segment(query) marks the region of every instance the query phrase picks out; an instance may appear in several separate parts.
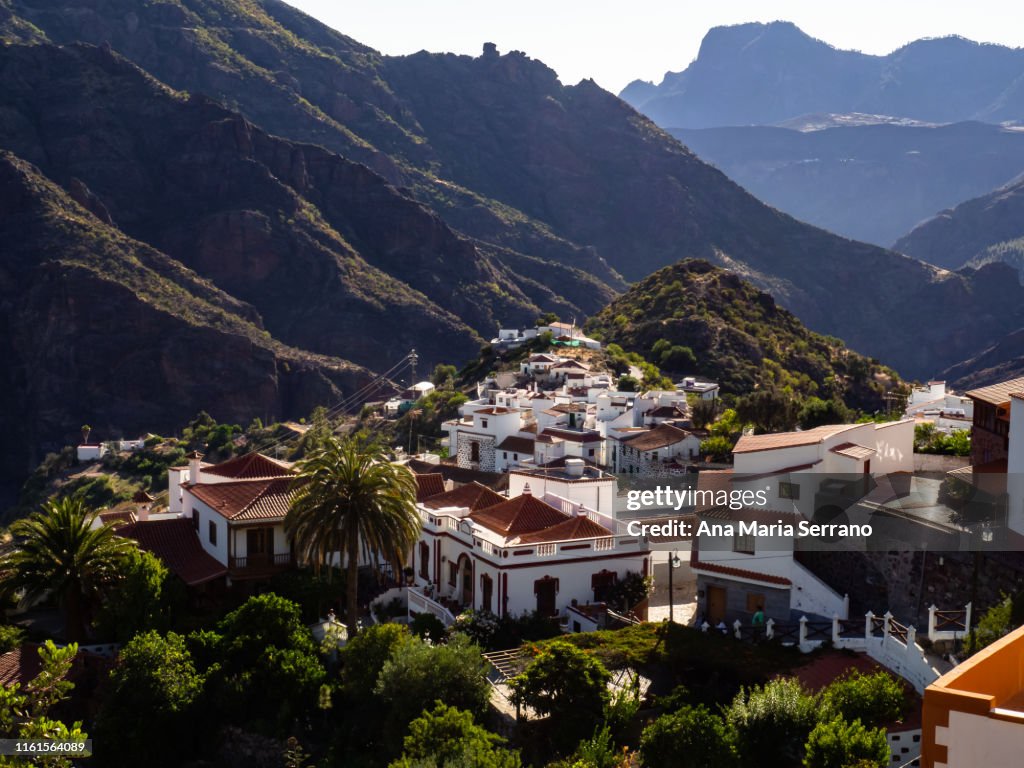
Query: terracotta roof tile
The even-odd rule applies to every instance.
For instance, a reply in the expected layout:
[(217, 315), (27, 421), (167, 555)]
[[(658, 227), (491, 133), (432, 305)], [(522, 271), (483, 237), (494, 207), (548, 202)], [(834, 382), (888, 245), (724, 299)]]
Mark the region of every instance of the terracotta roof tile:
[(581, 431), (548, 427), (544, 431), (538, 439), (544, 436), (554, 437), (571, 442), (582, 443), (601, 442), (603, 439), (598, 432), (591, 430), (585, 430)]
[(22, 688), (38, 676), (42, 668), (41, 660), (38, 653), (39, 644), (25, 643), (19, 647), (0, 655), (0, 684), (8, 686), (18, 683)]
[(294, 472), (285, 464), (265, 456), (257, 452), (252, 452), (203, 469), (201, 473), (242, 480), (247, 479), (287, 477), (293, 476)]
[(443, 475), (439, 473), (425, 473), (421, 474), (415, 474), (415, 478), (417, 485), (417, 501), (422, 501), (445, 492), (445, 483)]
[(423, 502), (426, 507), (433, 509), (439, 509), (447, 507), (460, 507), (475, 510), (498, 504), (506, 500), (505, 498), (488, 487), (477, 482), (473, 482), (432, 497)]
[(566, 521), (568, 516), (538, 498), (527, 493), (513, 499), (505, 500), (501, 503), (472, 512), (468, 517), (483, 526), (508, 537), (540, 531)]
[(674, 418), (681, 419), (686, 417), (686, 414), (676, 406), (672, 406), (664, 405), (652, 410), (643, 415), (656, 418)]
[(838, 425), (826, 425), (807, 430), (781, 433), (773, 433), (758, 435), (742, 435), (733, 449), (733, 453), (740, 453), (819, 444), (824, 440), (834, 435), (864, 425), (856, 424), (842, 424)]
[(849, 442), (844, 442), (831, 449), (832, 453), (859, 460), (869, 458), (876, 453), (875, 449)]
[(204, 551), (191, 521), (181, 518), (138, 522), (120, 527), (117, 531), (119, 535), (136, 540), (140, 548), (153, 553), (174, 573), (189, 586), (198, 585), (225, 575), (226, 568)]
[(667, 424), (660, 424), (654, 428), (630, 437), (624, 441), (626, 445), (637, 450), (645, 451), (654, 450), (676, 444), (690, 437), (691, 433), (686, 430)]
[(293, 476), (281, 478), (208, 484), (196, 484), (187, 486), (187, 490), (214, 510), (226, 518), (232, 520), (261, 520), (284, 517), (288, 511), (295, 489), (293, 485)]
[(459, 467), (455, 464), (446, 462), (430, 463), (415, 459), (411, 459), (405, 465), (414, 472), (442, 474), (446, 481), (451, 480), (454, 484), (459, 486), (476, 482), (497, 491), (507, 488), (508, 484), (508, 477), (506, 473), (494, 472), (489, 472)]
[(117, 510), (107, 510), (99, 512), (98, 517), (104, 523), (113, 523), (115, 526), (128, 523), (132, 523), (136, 521), (136, 516), (134, 510), (128, 509), (119, 509)]
[(968, 391), (965, 393), (967, 397), (996, 405), (1000, 405), (1009, 402), (1012, 395), (1020, 390), (1024, 389), (1024, 377), (1002, 382), (985, 387)]
[(612, 531), (584, 516), (578, 515), (539, 531), (524, 534), (519, 537), (519, 543), (539, 543), (580, 539), (608, 537), (614, 535)]
[(696, 570), (759, 581), (765, 583), (788, 587), (793, 584), (789, 579), (769, 574), (765, 574), (745, 569), (730, 567), (698, 560), (694, 562), (691, 558), (691, 567)]

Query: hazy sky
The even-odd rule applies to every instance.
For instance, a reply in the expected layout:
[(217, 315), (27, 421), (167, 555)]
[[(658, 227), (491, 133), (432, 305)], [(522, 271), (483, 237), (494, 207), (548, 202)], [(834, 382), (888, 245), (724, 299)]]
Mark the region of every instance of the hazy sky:
[(995, 42), (1017, 47), (1024, 44), (1024, 3), (999, 0), (848, 0), (840, 4), (832, 0), (676, 0), (525, 0), (497, 2), (486, 0), (286, 0), (330, 26), (387, 54), (405, 54), (425, 49), (478, 55), (485, 40), (496, 43), (500, 51), (521, 50), (555, 68), (563, 83), (573, 84), (588, 76), (613, 93), (635, 78), (658, 81), (667, 70), (680, 71), (695, 57), (703, 35), (711, 26), (778, 19), (793, 21), (806, 32), (833, 45), (873, 53), (887, 53), (905, 43), (923, 37), (957, 34), (983, 42)]

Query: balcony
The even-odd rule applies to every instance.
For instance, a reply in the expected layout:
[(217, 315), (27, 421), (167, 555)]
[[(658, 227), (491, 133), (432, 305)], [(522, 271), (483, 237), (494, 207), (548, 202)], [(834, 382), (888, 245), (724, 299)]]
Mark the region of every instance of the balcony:
[(257, 578), (268, 577), (286, 570), (293, 566), (294, 562), (291, 553), (281, 553), (271, 555), (265, 554), (237, 557), (229, 557), (229, 576), (234, 579)]

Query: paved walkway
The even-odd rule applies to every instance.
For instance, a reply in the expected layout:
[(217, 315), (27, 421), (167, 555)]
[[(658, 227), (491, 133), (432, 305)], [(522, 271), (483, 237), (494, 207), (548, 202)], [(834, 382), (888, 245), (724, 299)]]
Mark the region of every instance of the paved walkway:
[[(688, 554), (684, 552), (680, 556), (683, 562), (673, 573), (673, 613), (675, 622), (685, 624), (693, 624), (697, 612), (696, 577), (689, 565)], [(655, 585), (649, 601), (648, 619), (654, 623), (669, 619), (668, 552), (655, 551), (654, 556), (653, 574)]]

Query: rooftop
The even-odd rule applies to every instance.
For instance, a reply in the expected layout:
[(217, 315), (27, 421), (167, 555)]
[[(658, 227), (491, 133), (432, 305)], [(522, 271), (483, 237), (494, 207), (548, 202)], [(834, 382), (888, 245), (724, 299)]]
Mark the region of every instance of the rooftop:
[(495, 492), (490, 488), (475, 482), (473, 482), (431, 497), (424, 502), (424, 506), (435, 510), (450, 507), (458, 507), (473, 510), (482, 509), (505, 501), (505, 497)]
[(228, 520), (262, 520), (283, 519), (287, 513), (294, 495), (293, 476), (263, 480), (252, 480), (207, 484), (194, 484), (187, 486), (189, 492)]
[(514, 436), (509, 436), (497, 446), (497, 450), (506, 451), (523, 454), (533, 454), (535, 443), (533, 439), (524, 437)]
[(201, 473), (241, 480), (286, 477), (290, 477), (295, 474), (288, 464), (270, 458), (258, 452), (251, 452), (202, 469)]
[(154, 554), (176, 575), (190, 587), (213, 580), (226, 574), (226, 568), (203, 550), (191, 521), (185, 518), (137, 522), (120, 527), (117, 531), (119, 535), (136, 540), (140, 548)]
[(807, 430), (757, 435), (742, 435), (733, 449), (733, 454), (819, 444), (828, 438), (844, 431), (864, 426), (860, 424), (839, 424), (822, 426)]
[(1012, 395), (1024, 389), (1024, 377), (1002, 382), (988, 386), (968, 391), (964, 394), (972, 399), (995, 405), (1001, 405), (1009, 402)]
[(445, 481), (443, 476), (439, 473), (424, 473), (420, 474), (415, 474), (415, 478), (417, 486), (417, 501), (421, 501), (445, 492)]
[(566, 521), (568, 516), (531, 494), (525, 493), (513, 499), (504, 500), (500, 503), (472, 512), (469, 516), (473, 521), (491, 530), (508, 537), (529, 533), (533, 533)]
[(679, 443), (691, 436), (689, 431), (667, 424), (662, 424), (631, 437), (625, 440), (626, 445), (640, 451), (654, 450)]

